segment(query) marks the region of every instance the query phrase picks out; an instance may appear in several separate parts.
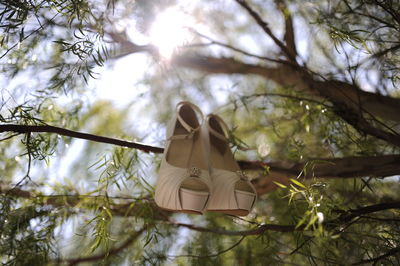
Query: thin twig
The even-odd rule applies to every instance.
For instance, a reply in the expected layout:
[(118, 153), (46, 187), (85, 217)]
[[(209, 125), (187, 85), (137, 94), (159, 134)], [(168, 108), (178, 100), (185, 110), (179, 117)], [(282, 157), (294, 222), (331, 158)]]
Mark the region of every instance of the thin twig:
[(251, 224), (258, 226), (259, 226), (263, 225), (259, 223), (254, 221), (247, 220), (241, 217), (233, 215), (227, 215), (235, 219)]
[(382, 218), (378, 217), (364, 216), (360, 216), (360, 218), (365, 219), (374, 220), (382, 222), (393, 222), (400, 223), (400, 219), (392, 218)]
[(167, 255), (167, 257), (175, 257), (173, 258), (180, 257), (187, 257), (200, 258), (204, 258), (217, 257), (225, 253), (230, 251), (239, 245), (244, 240), (246, 236), (242, 236), (239, 240), (238, 242), (237, 242), (233, 245), (228, 248), (218, 252), (214, 254), (204, 255), (193, 255), (189, 254), (183, 255)]
[(31, 176), (30, 178), (30, 173), (32, 161), (32, 156), (30, 146), (30, 142), (31, 134), (29, 131), (26, 136), (26, 144), (27, 150), (28, 162), (27, 171), (25, 175), (21, 180), (17, 182), (13, 188), (11, 190), (21, 186), (21, 185), (24, 181), (28, 180), (32, 182), (36, 185), (36, 183), (32, 181)]
[(400, 209), (400, 201), (396, 201), (394, 202), (390, 202), (377, 204), (363, 207), (357, 209), (349, 210), (345, 212), (338, 217), (338, 220), (346, 222), (358, 217), (362, 215), (376, 212), (385, 210), (394, 209)]
[(13, 134), (9, 136), (2, 139), (0, 139), (0, 142), (10, 139), (16, 136), (20, 135), (20, 133), (15, 133), (17, 134)]
[(144, 231), (148, 229), (148, 225), (141, 228), (141, 229), (137, 231), (126, 240), (118, 247), (97, 255), (86, 257), (70, 259), (61, 260), (60, 262), (64, 262), (69, 263), (70, 266), (71, 266), (86, 262), (93, 262), (101, 260), (104, 260), (109, 257), (117, 254), (128, 247), (133, 244)]
[(245, 51), (243, 50), (228, 44), (217, 41), (209, 37), (194, 30), (191, 31), (195, 33), (195, 34), (210, 41), (209, 45), (212, 44), (218, 45), (229, 49), (251, 57), (257, 58), (263, 60), (279, 63), (285, 64), (289, 64), (289, 62), (283, 60), (279, 60), (268, 57), (256, 55)]
[(299, 250), (307, 243), (313, 239), (313, 235), (312, 237), (310, 237), (304, 241), (303, 242), (302, 244), (301, 244), (292, 251), (288, 254), (290, 255), (293, 255), (294, 254)]
[(358, 262), (353, 263), (352, 265), (358, 265), (365, 264), (373, 262), (373, 265), (375, 265), (378, 261), (391, 256), (395, 255), (396, 253), (400, 252), (400, 247), (396, 247), (396, 248), (391, 249), (386, 253), (380, 256), (374, 258), (363, 260), (362, 260)]
[(246, 96), (242, 96), (242, 98), (264, 97), (279, 97), (291, 99), (301, 101), (305, 101), (317, 104), (325, 107), (331, 110), (332, 106), (316, 100), (299, 96), (285, 94), (277, 93), (258, 93), (256, 94)]
[(0, 57), (0, 59), (1, 59), (7, 55), (10, 51), (16, 47), (25, 40), (34, 34), (38, 33), (41, 30), (48, 24), (54, 20), (59, 13), (57, 13), (49, 20), (44, 24), (42, 24), (36, 29), (24, 37), (23, 39), (16, 43), (5, 51)]
[(195, 231), (202, 232), (206, 232), (213, 233), (218, 235), (241, 236), (260, 235), (267, 231), (286, 232), (300, 231), (304, 231), (304, 226), (297, 227), (294, 225), (286, 225), (268, 224), (264, 224), (257, 227), (253, 229), (241, 231), (235, 231), (225, 230), (217, 228), (208, 228), (190, 224), (173, 222), (173, 221), (166, 222), (172, 226), (179, 227), (184, 227)]

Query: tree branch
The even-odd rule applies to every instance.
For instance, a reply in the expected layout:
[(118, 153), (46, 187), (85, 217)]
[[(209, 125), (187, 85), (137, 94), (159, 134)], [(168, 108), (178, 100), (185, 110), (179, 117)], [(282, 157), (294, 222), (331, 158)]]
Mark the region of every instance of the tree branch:
[(357, 217), (359, 217), (362, 215), (390, 209), (400, 209), (400, 201), (396, 201), (398, 202), (393, 202), (383, 203), (372, 205), (355, 209), (351, 209), (342, 213), (337, 219), (338, 220), (342, 222), (348, 222)]
[(281, 12), (285, 19), (285, 31), (284, 38), (288, 51), (294, 59), (297, 55), (295, 40), (294, 29), (293, 24), (293, 20), (289, 10), (284, 0), (275, 0), (276, 4), (278, 8)]
[(353, 265), (360, 265), (369, 263), (373, 262), (373, 266), (374, 264), (375, 266), (378, 261), (383, 259), (394, 255), (399, 252), (400, 252), (400, 247), (395, 247), (397, 248), (390, 249), (389, 251), (382, 255), (374, 258), (363, 260), (360, 261), (352, 264)]
[(168, 255), (166, 256), (176, 258), (179, 257), (189, 257), (200, 258), (204, 258), (217, 257), (225, 253), (230, 251), (239, 245), (244, 240), (246, 236), (242, 236), (236, 243), (229, 247), (225, 249), (213, 254), (203, 255), (193, 255), (189, 254), (183, 255)]
[(334, 80), (318, 80), (301, 67), (292, 65), (282, 64), (276, 67), (270, 67), (244, 63), (231, 58), (219, 58), (197, 55), (185, 55), (181, 56), (177, 56), (171, 60), (176, 65), (214, 74), (254, 74), (271, 80), (285, 87), (292, 88), (299, 92), (307, 91), (315, 96), (322, 97), (335, 104), (341, 104), (358, 113), (361, 105), (362, 109), (376, 116), (389, 120), (396, 121), (400, 121), (400, 99), (360, 90), (357, 86), (345, 82)]
[(340, 102), (333, 107), (335, 114), (336, 114), (349, 124), (353, 126), (356, 130), (362, 133), (373, 136), (379, 139), (383, 140), (396, 146), (400, 147), (400, 136), (397, 132), (391, 133), (373, 126), (363, 117), (346, 106), (343, 106)]
[(268, 224), (264, 224), (259, 226), (254, 229), (247, 230), (241, 231), (232, 231), (216, 228), (208, 228), (191, 224), (171, 222), (167, 223), (176, 227), (184, 227), (194, 231), (211, 233), (219, 235), (238, 236), (242, 236), (259, 235), (267, 231), (285, 232), (302, 231), (304, 230), (304, 226), (297, 227), (294, 225), (286, 225)]
[(267, 35), (271, 37), (271, 38), (275, 43), (282, 51), (286, 56), (287, 58), (293, 62), (297, 62), (294, 56), (293, 55), (283, 43), (274, 35), (266, 22), (261, 18), (259, 14), (252, 9), (244, 0), (236, 0), (237, 3), (245, 9), (261, 28)]
[(298, 96), (296, 95), (285, 94), (279, 93), (270, 93), (266, 92), (268, 93), (258, 93), (245, 96), (241, 96), (240, 98), (248, 99), (252, 98), (261, 97), (269, 98), (267, 97), (278, 97), (290, 99), (300, 101), (298, 102), (303, 101), (312, 103), (323, 106), (329, 109), (333, 108), (332, 107), (331, 105), (327, 104), (324, 102), (319, 101), (312, 98)]
[[(17, 187), (11, 188), (0, 184), (0, 193), (11, 196), (21, 198), (31, 199), (43, 206), (64, 207), (73, 208), (77, 206), (82, 209), (93, 210), (94, 204), (106, 201), (108, 202), (108, 208), (111, 213), (116, 216), (129, 216), (140, 217), (144, 216), (143, 209), (150, 208), (154, 219), (161, 220), (166, 220), (171, 213), (163, 210), (158, 207), (150, 196), (139, 199), (125, 199), (126, 203), (116, 203), (111, 200), (113, 197), (108, 197), (101, 195), (89, 195), (91, 196), (83, 195), (44, 195), (24, 190)], [(121, 197), (114, 197), (116, 199), (121, 200)], [(91, 201), (86, 200), (90, 197)]]
[(299, 177), (308, 179), (313, 177), (320, 178), (341, 178), (364, 177), (368, 176), (381, 178), (400, 174), (400, 155), (382, 155), (380, 156), (350, 157), (336, 158), (311, 158), (306, 162), (274, 162), (252, 161), (239, 161), (239, 164), (243, 170), (265, 170), (265, 167), (269, 167), (269, 171), (296, 177), (302, 172), (305, 167), (308, 167), (306, 175), (302, 175)]
[(0, 126), (0, 133), (5, 132), (31, 133), (33, 132), (44, 133), (57, 133), (55, 134), (88, 140), (98, 142), (111, 144), (141, 150), (145, 152), (161, 153), (163, 152), (163, 148), (142, 144), (142, 143), (126, 141), (85, 133), (70, 130), (58, 127), (47, 125), (28, 125), (4, 124)]
[[(316, 178), (345, 178), (368, 177), (382, 178), (400, 174), (400, 155), (384, 155), (380, 156), (353, 157), (335, 158), (315, 158), (305, 162), (274, 162), (252, 161), (239, 161), (240, 167), (244, 170), (265, 170), (266, 167), (269, 168), (269, 173), (261, 177), (251, 180), (259, 195), (264, 194), (274, 190), (279, 187), (273, 181), (285, 184), (290, 184), (289, 178), (303, 178), (307, 179)], [(307, 171), (303, 171), (306, 167)]]
[(264, 77), (284, 86), (296, 88), (296, 90), (309, 90), (309, 85), (304, 82), (301, 75), (298, 71), (294, 71), (299, 68), (292, 64), (282, 64), (277, 67), (269, 67), (261, 65), (249, 64), (238, 61), (232, 58), (225, 58), (227, 57), (220, 58), (198, 55), (186, 55), (176, 56), (170, 61), (174, 64), (181, 67), (185, 67), (213, 74), (252, 74)]

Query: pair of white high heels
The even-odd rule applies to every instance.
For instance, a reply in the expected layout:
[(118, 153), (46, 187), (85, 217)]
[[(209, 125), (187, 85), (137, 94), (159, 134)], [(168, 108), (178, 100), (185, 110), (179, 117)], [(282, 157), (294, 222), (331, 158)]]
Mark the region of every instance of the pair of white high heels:
[[(255, 189), (246, 176), (240, 169), (231, 152), (227, 138), (228, 130), (227, 126), (219, 116), (212, 114), (208, 115), (205, 119), (200, 109), (195, 105), (189, 102), (180, 102), (177, 106), (176, 112), (167, 129), (167, 142), (160, 168), (158, 180), (155, 189), (155, 202), (161, 208), (172, 211), (201, 214), (205, 211), (215, 211), (233, 215), (244, 216), (250, 212), (257, 198)], [(200, 123), (196, 114), (201, 118)]]

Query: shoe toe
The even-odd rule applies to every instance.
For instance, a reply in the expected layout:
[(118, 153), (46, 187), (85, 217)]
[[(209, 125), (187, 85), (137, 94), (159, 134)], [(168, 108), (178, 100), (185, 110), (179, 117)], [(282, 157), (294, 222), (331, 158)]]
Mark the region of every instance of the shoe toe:
[(204, 210), (209, 197), (209, 192), (205, 191), (198, 191), (184, 188), (180, 188), (180, 196), (182, 208), (184, 210), (189, 210), (198, 212), (202, 212)]

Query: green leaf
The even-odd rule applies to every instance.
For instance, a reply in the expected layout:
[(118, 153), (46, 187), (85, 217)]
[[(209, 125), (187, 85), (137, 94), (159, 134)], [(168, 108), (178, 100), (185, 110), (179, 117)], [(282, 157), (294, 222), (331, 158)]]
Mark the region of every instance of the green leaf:
[(290, 178), (290, 181), (298, 186), (299, 186), (306, 189), (306, 186), (304, 185), (300, 182), (292, 178)]
[(287, 186), (275, 181), (273, 181), (273, 183), (282, 188), (287, 188)]
[(113, 216), (109, 209), (110, 208), (104, 207), (103, 208), (111, 220), (113, 217)]
[(305, 229), (307, 229), (311, 226), (315, 224), (318, 218), (315, 214), (310, 220), (306, 226)]
[(91, 246), (90, 249), (90, 253), (93, 253), (100, 245), (102, 241), (101, 237), (97, 237), (96, 236), (95, 241)]

